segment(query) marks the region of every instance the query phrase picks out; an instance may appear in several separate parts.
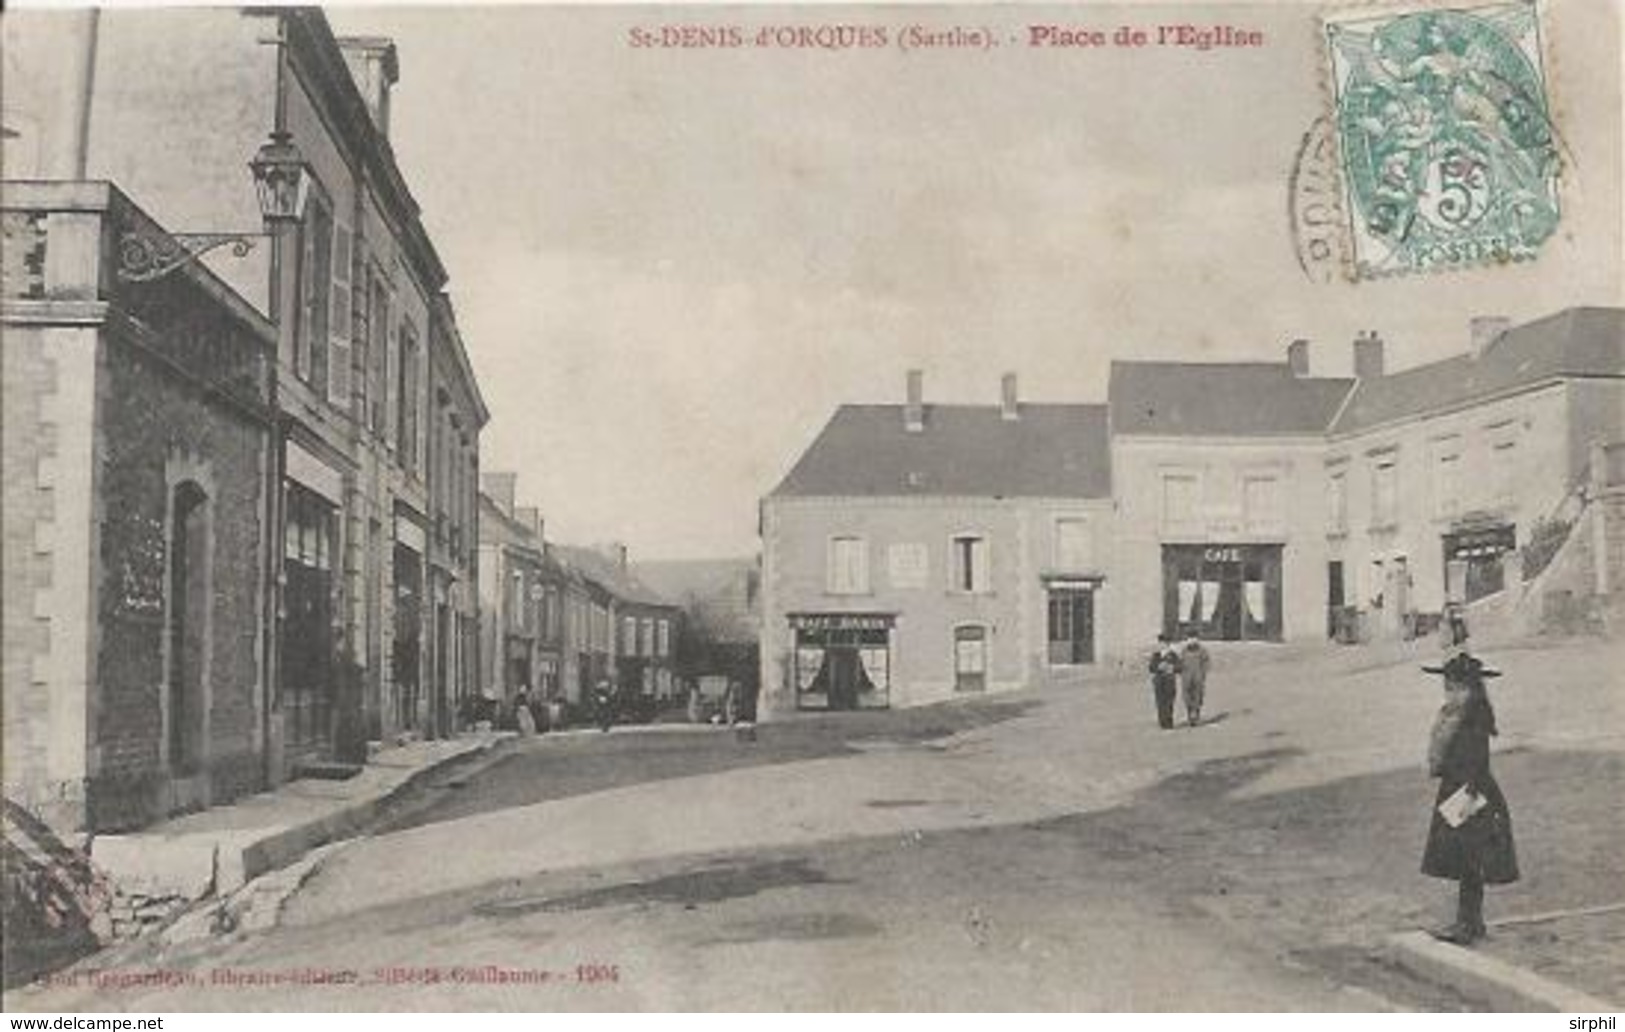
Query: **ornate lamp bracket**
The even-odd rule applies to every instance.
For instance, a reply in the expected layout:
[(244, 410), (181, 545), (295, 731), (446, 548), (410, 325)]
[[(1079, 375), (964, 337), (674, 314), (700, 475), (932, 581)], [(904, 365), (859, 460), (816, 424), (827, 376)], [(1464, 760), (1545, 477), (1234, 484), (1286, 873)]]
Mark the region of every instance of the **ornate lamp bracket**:
[(158, 279), (186, 265), (199, 261), (204, 254), (224, 246), (229, 246), (234, 257), (245, 258), (254, 247), (258, 233), (163, 233), (130, 228), (119, 237), (117, 277), (124, 282), (146, 282)]

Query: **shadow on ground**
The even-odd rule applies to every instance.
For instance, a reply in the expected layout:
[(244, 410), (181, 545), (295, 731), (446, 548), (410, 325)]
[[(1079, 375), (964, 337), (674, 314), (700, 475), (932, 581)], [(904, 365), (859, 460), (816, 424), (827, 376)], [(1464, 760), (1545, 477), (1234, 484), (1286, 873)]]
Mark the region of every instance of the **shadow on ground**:
[(423, 783), (387, 806), (367, 829), (370, 834), (382, 834), (489, 812), (662, 780), (853, 754), (872, 744), (919, 745), (1019, 717), (1041, 704), (1036, 698), (971, 700), (900, 710), (801, 715), (789, 721), (758, 726), (754, 740), (744, 740), (725, 727), (711, 731), (642, 729), (598, 734), (546, 735), (513, 743), (495, 755), (453, 765), (426, 778)]

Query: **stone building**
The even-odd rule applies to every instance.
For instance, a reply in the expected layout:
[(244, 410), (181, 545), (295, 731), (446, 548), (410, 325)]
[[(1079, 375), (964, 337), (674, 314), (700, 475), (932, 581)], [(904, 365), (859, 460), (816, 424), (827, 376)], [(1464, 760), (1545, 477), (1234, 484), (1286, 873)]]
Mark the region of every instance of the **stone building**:
[(511, 473), (483, 473), (479, 529), (481, 663), (484, 685), (494, 689), (499, 700), (509, 706), (518, 691), (525, 688), (534, 700), (563, 700), (563, 659), (566, 649), (564, 610), (571, 589), (569, 573), (551, 553), (545, 540), (539, 509), (514, 505), (516, 476)]
[(1316, 515), (1325, 498), (1320, 477), (1327, 429), (1349, 391), (1351, 380), (1310, 377), (1308, 342), (1293, 342), (1285, 362), (1209, 363), (1118, 361), (1112, 363), (1108, 392), (1114, 493), (1118, 515), (1112, 549), (1120, 588), (1117, 595), (1123, 637), (1112, 644), (1121, 655), (1150, 648), (1159, 633), (1231, 641), (1277, 641), (1324, 637), (1325, 538)]
[[(271, 526), (282, 544), (265, 717), (269, 781), (365, 756), (367, 743), (452, 731), (457, 697), (471, 693), (477, 681), (476, 529), (479, 434), (489, 416), (473, 377), (445, 290), (448, 278), (389, 142), (391, 91), (399, 73), (396, 51), (386, 39), (337, 39), (317, 8), (14, 12), (5, 18), (7, 177), (60, 179), (71, 165), (79, 177), (117, 181), (172, 231), (239, 241), (201, 255), (202, 263), (277, 327), (273, 402), (281, 414)], [(308, 174), (300, 224), (267, 239), (248, 162), (272, 139), (296, 147)]]
[(9, 183), (0, 198), (4, 243), (0, 320), (3, 324), (4, 598), (4, 794), (65, 835), (126, 829), (172, 814), (230, 800), (263, 787), (272, 758), (266, 748), (268, 611), (280, 541), (268, 532), (275, 436), (271, 390), (276, 328), (215, 276), (193, 263), (158, 277), (142, 258), (170, 251), (173, 238), (121, 193), (104, 182)]
[(1112, 632), (1112, 481), (1106, 406), (1022, 404), (1013, 374), (1004, 377), (1000, 405), (937, 405), (924, 402), (922, 374), (910, 372), (905, 405), (843, 405), (760, 508), (763, 545), (760, 708), (765, 716), (801, 709), (845, 709), (911, 705), (970, 692), (998, 691), (1075, 673), (1097, 660), (1100, 640)]
[(671, 699), (676, 695), (675, 658), (680, 616), (678, 607), (642, 582), (631, 570), (625, 545), (612, 545), (602, 549), (560, 545), (551, 550), (583, 587), (590, 604), (588, 635), (575, 640), (582, 699), (599, 678), (607, 678), (626, 702), (639, 702), (647, 709)]

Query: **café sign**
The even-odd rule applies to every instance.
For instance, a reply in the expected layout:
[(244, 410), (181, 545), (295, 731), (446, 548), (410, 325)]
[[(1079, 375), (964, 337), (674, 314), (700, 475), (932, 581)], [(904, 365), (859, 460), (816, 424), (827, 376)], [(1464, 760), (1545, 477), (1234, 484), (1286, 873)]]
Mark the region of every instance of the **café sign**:
[(788, 618), (791, 628), (798, 630), (833, 631), (848, 630), (890, 630), (896, 619), (890, 614), (791, 614)]

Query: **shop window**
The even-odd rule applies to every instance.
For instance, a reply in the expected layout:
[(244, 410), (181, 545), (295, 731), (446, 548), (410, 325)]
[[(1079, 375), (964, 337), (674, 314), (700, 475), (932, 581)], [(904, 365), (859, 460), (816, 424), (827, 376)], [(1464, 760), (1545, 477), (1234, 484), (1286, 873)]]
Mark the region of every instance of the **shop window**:
[(866, 539), (860, 537), (842, 536), (830, 539), (828, 549), (827, 589), (830, 594), (866, 594), (869, 590), (868, 552)]
[(987, 630), (984, 626), (961, 626), (955, 629), (954, 640), (955, 690), (963, 692), (976, 692), (985, 691), (987, 684), (988, 651)]
[(990, 591), (990, 547), (986, 538), (979, 535), (956, 535), (951, 542), (951, 551), (953, 559), (953, 590), (968, 593), (980, 593)]

